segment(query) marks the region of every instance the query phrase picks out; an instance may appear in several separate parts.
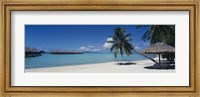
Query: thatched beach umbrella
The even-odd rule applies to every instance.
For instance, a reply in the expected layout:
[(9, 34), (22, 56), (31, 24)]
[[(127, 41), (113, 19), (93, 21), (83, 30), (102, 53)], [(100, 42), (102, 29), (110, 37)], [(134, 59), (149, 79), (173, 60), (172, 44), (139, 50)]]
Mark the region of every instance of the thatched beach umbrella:
[(159, 54), (159, 66), (160, 64), (160, 55), (164, 53), (174, 53), (175, 52), (175, 48), (171, 46), (161, 42), (157, 42), (159, 43), (156, 43), (150, 46), (150, 47), (145, 49), (142, 53), (147, 54)]

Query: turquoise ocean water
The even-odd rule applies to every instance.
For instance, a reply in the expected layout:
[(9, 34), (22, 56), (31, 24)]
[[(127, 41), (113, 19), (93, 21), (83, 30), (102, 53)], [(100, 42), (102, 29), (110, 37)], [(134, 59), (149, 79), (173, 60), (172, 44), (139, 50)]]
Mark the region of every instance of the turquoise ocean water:
[[(115, 60), (114, 55), (113, 53), (85, 53), (83, 54), (79, 54), (67, 55), (69, 54), (64, 55), (60, 55), (46, 54), (41, 55), (43, 56), (35, 57), (25, 58), (25, 67), (26, 69), (33, 68), (51, 67), (60, 66), (78, 65), (91, 64), (96, 63), (100, 63), (116, 61), (128, 61), (141, 60), (148, 59), (140, 55), (135, 53), (130, 56), (128, 56), (124, 55), (123, 58), (119, 55), (118, 56)], [(150, 57), (155, 57), (154, 55)]]

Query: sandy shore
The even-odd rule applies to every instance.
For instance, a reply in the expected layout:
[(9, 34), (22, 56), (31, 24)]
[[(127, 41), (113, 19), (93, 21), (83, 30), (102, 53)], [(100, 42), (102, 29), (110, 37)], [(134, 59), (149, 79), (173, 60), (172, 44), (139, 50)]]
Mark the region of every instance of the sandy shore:
[[(75, 73), (158, 73), (156, 72), (163, 73), (174, 73), (175, 71), (175, 69), (165, 70), (147, 69), (144, 68), (144, 67), (153, 65), (154, 63), (152, 61), (148, 60), (140, 60), (138, 61), (130, 61), (128, 62), (132, 64), (126, 65), (119, 65), (120, 62), (108, 62), (104, 63), (88, 64), (72, 66), (63, 66), (53, 67), (39, 68), (29, 69), (25, 69), (25, 72), (39, 72), (58, 72)], [(123, 61), (122, 63), (124, 63)]]

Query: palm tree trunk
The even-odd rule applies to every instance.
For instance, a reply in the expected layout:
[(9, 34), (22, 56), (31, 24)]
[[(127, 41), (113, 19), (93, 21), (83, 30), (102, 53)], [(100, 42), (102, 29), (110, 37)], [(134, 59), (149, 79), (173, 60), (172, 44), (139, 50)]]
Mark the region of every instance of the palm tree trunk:
[(160, 53), (159, 55), (159, 66), (160, 64)]
[(134, 50), (134, 52), (135, 52), (149, 59), (155, 63), (157, 64), (158, 62), (155, 60), (141, 53)]

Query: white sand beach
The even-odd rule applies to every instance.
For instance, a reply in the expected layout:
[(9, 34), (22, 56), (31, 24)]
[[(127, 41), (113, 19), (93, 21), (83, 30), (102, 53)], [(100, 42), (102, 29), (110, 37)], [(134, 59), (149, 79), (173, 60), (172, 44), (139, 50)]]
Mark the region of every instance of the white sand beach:
[[(74, 73), (175, 73), (175, 69), (170, 69), (166, 70), (162, 69), (145, 69), (144, 67), (148, 66), (152, 66), (154, 63), (150, 60), (140, 60), (136, 61), (129, 61), (127, 62), (132, 64), (126, 65), (120, 65), (116, 63), (121, 63), (119, 62), (108, 62), (104, 63), (88, 64), (79, 65), (69, 66), (65, 66), (51, 67), (39, 68), (29, 69), (25, 69), (25, 72), (35, 73), (48, 72), (57, 72)], [(124, 63), (123, 61), (122, 63)]]

